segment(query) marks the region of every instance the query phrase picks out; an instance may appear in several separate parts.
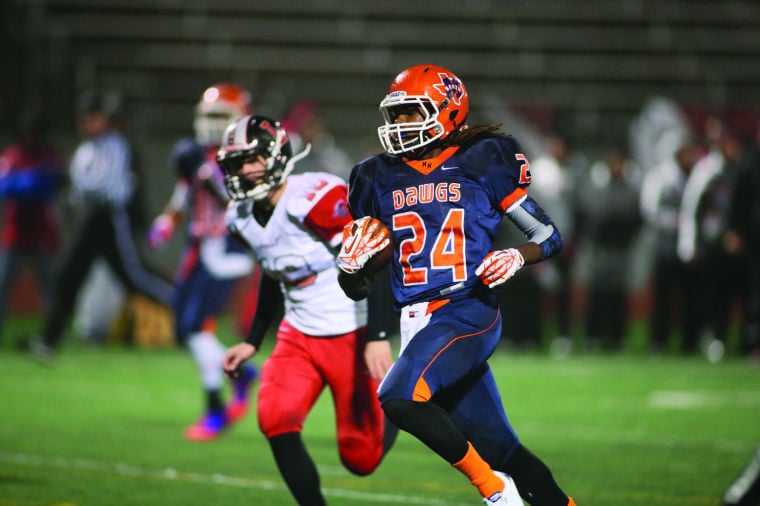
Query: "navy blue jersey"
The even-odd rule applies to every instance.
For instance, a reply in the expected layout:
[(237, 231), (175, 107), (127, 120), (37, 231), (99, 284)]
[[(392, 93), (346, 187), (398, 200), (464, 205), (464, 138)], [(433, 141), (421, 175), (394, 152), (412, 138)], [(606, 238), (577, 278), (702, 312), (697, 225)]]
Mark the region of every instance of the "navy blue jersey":
[(183, 138), (176, 142), (172, 150), (170, 163), (175, 170), (178, 177), (189, 180), (193, 179), (201, 166), (206, 162), (206, 153), (205, 148), (198, 143), (194, 138)]
[(517, 141), (511, 137), (489, 134), (462, 146), (451, 146), (434, 159), (406, 161), (399, 157), (382, 154), (370, 157), (353, 168), (349, 182), (349, 204), (353, 218), (372, 216), (382, 221), (391, 231), (394, 247), (394, 262), (402, 268), (393, 270), (392, 287), (398, 306), (435, 299), (463, 297), (476, 286), (482, 286), (474, 271), (493, 248), (493, 240), (506, 210), (526, 195), (530, 180), (529, 163)]

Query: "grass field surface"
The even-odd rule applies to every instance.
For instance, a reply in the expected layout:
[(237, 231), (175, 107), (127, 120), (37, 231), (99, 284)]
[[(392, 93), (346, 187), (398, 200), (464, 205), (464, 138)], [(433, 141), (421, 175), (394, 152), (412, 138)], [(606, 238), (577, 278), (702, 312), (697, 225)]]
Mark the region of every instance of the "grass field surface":
[[(179, 349), (149, 350), (119, 347), (86, 348), (71, 339), (52, 366), (41, 366), (14, 350), (8, 341), (0, 343), (0, 506), (118, 506), (293, 505), (255, 421), (255, 412), (216, 442), (191, 444), (182, 439), (182, 429), (199, 415), (202, 396), (192, 359)], [(512, 423), (525, 445), (547, 461), (559, 483), (582, 506), (717, 506), (727, 485), (736, 477), (760, 440), (760, 366), (734, 356), (712, 364), (702, 358), (652, 357), (633, 353), (617, 355), (572, 355), (560, 361), (542, 353), (518, 353), (500, 349), (491, 360)], [(325, 392), (307, 422), (305, 440), (320, 469), (323, 488), (331, 506), (412, 505), (463, 506), (481, 504), (477, 494), (464, 478), (411, 437), (403, 433), (377, 472), (366, 478), (355, 477), (342, 468), (337, 457), (330, 395)], [(260, 365), (272, 347), (271, 338), (255, 361)], [(224, 340), (234, 340), (227, 329)]]

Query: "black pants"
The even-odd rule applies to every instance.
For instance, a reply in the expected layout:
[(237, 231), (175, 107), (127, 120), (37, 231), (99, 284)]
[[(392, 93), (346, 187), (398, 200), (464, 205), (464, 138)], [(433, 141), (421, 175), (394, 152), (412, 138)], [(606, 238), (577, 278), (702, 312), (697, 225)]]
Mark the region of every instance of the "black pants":
[(703, 320), (700, 314), (700, 272), (692, 266), (684, 263), (675, 258), (658, 258), (655, 262), (653, 276), (653, 302), (651, 314), (651, 344), (658, 348), (666, 348), (672, 330), (677, 329), (681, 332), (680, 350), (686, 352), (692, 352), (697, 350), (698, 339)]
[(739, 324), (742, 329), (746, 328), (746, 324), (748, 313), (748, 304), (751, 288), (751, 271), (748, 259), (725, 254), (720, 246), (707, 250), (701, 266), (701, 277), (703, 284), (700, 312), (704, 319), (703, 323), (706, 330), (712, 333), (713, 337), (725, 342), (727, 338), (732, 321), (732, 313), (735, 305), (739, 310)]
[(47, 315), (43, 330), (43, 339), (47, 345), (58, 347), (73, 313), (75, 304), (83, 284), (96, 258), (104, 258), (114, 273), (129, 290), (140, 292), (163, 304), (170, 305), (173, 291), (171, 284), (159, 276), (150, 272), (142, 265), (132, 234), (129, 214), (125, 208), (113, 208), (103, 205), (91, 209), (75, 234), (72, 242), (61, 264), (56, 278), (50, 311)]
[(628, 328), (628, 294), (625, 287), (611, 287), (598, 283), (590, 283), (585, 322), (587, 339), (598, 339), (603, 349), (616, 350), (623, 347)]

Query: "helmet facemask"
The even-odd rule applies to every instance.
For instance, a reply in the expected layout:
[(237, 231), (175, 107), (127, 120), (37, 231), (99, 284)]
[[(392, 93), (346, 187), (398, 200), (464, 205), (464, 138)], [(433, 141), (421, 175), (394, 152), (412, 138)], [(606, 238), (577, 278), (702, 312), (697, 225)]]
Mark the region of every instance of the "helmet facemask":
[[(438, 118), (438, 110), (432, 99), (426, 96), (402, 96), (391, 94), (382, 101), (379, 108), (385, 124), (378, 128), (378, 135), (384, 149), (390, 154), (399, 154), (413, 151), (430, 144), (444, 136), (445, 130)], [(414, 108), (423, 117), (422, 121), (401, 123), (394, 122), (401, 112), (411, 107)]]
[(216, 146), (220, 145), (222, 137), (228, 125), (240, 117), (240, 112), (222, 104), (216, 104), (212, 107), (206, 106), (198, 106), (194, 122), (194, 128), (196, 141), (203, 146)]
[(242, 200), (251, 199), (255, 201), (262, 200), (268, 195), (272, 188), (276, 187), (282, 180), (284, 170), (283, 164), (279, 163), (273, 158), (265, 158), (266, 168), (262, 181), (256, 184), (243, 175), (241, 171), (245, 163), (257, 161), (259, 155), (266, 156), (265, 154), (251, 152), (249, 153), (243, 152), (238, 155), (232, 156), (225, 161), (225, 171), (224, 181), (228, 194), (232, 200)]

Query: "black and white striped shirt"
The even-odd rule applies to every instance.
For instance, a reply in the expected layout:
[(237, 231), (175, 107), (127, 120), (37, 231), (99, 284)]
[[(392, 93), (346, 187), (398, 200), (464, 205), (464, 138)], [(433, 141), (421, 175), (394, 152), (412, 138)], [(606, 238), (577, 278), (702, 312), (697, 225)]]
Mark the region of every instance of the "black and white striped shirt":
[(124, 206), (128, 204), (133, 194), (135, 183), (132, 170), (132, 153), (128, 142), (118, 131), (110, 130), (97, 138), (82, 142), (78, 147), (72, 159), (70, 166), (70, 174), (73, 198), (81, 198), (86, 202), (104, 202), (114, 206)]

